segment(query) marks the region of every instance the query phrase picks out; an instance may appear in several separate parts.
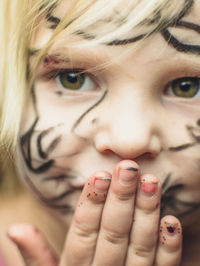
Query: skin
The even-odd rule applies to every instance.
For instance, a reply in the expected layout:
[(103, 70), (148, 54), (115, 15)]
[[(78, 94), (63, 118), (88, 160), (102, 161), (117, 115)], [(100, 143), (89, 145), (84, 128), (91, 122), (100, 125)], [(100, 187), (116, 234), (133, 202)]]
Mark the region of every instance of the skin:
[[(38, 70), (30, 98), (27, 103), (22, 121), (17, 153), (17, 162), (22, 179), (28, 187), (37, 197), (63, 224), (69, 231), (59, 265), (147, 265), (180, 265), (182, 233), (180, 222), (186, 229), (196, 223), (198, 218), (197, 213), (200, 203), (199, 187), (200, 183), (199, 175), (200, 109), (200, 94), (187, 98), (174, 95), (171, 88), (173, 81), (186, 77), (190, 80), (200, 75), (199, 54), (199, 24), (198, 11), (200, 7), (200, 1), (191, 2), (186, 12), (181, 14), (177, 26), (171, 25), (155, 34), (126, 56), (118, 57), (139, 38), (135, 36), (90, 48), (66, 48), (66, 43), (73, 43), (77, 41), (89, 42), (91, 31), (66, 38), (62, 36), (51, 48)], [(29, 265), (36, 260), (39, 265), (57, 265), (58, 261), (55, 255), (49, 250), (46, 257), (42, 257), (39, 247), (46, 244), (42, 237), (37, 235), (29, 225), (23, 225), (19, 235), (14, 229), (9, 232), (10, 237), (18, 246), (24, 258), (31, 257)], [(48, 40), (62, 15), (63, 7), (68, 8), (68, 1), (63, 1), (62, 5), (51, 11), (39, 29), (31, 46), (30, 67), (34, 64), (34, 56)], [(55, 73), (64, 69), (71, 69), (72, 63), (74, 69), (86, 71), (87, 82), (85, 90), (72, 91), (63, 87)], [(125, 169), (125, 179), (133, 179), (126, 182), (119, 180), (120, 169)], [(30, 244), (24, 240), (25, 234), (33, 234), (34, 243)], [(112, 62), (105, 68), (94, 70), (95, 66)], [(182, 265), (189, 265), (190, 261), (185, 256)], [(146, 190), (156, 188), (149, 194)], [(39, 248), (31, 251), (34, 245)], [(99, 187), (95, 188), (96, 179)], [(160, 223), (160, 209), (162, 219)]]

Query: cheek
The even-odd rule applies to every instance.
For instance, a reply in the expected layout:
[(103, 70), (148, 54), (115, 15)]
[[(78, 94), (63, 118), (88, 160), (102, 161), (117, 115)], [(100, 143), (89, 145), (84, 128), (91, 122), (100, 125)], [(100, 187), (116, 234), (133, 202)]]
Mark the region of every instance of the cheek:
[(49, 123), (51, 116), (48, 120), (48, 124), (44, 123), (46, 115), (37, 121), (36, 117), (25, 132), (25, 126), (22, 122), (21, 134), (19, 140), (17, 151), (17, 163), (21, 176), (30, 189), (43, 203), (59, 212), (67, 212), (70, 208), (70, 202), (75, 202), (76, 194), (73, 184), (77, 174), (71, 167), (77, 155), (83, 151), (84, 147), (84, 141), (80, 138), (73, 134), (67, 125), (63, 123)]
[(190, 200), (191, 198), (195, 201), (200, 201), (200, 196), (199, 192), (200, 184), (200, 145), (195, 145), (197, 146), (193, 147), (181, 152), (176, 152), (172, 154), (171, 155), (171, 159), (174, 163), (174, 171), (176, 174), (177, 178), (179, 178), (183, 181), (181, 181), (185, 186), (184, 192), (180, 193), (181, 198), (183, 198), (186, 200)]

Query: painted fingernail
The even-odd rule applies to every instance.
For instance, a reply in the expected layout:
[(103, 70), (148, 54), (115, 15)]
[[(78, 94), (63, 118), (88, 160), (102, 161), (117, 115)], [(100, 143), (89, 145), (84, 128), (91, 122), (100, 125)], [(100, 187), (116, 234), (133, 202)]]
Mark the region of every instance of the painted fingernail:
[(180, 234), (181, 232), (180, 228), (178, 223), (170, 223), (166, 222), (164, 223), (165, 227), (165, 231), (166, 231), (168, 235), (172, 236), (176, 234)]
[(119, 182), (123, 185), (130, 185), (134, 180), (138, 173), (138, 169), (133, 167), (128, 167), (124, 169), (121, 168), (119, 171)]
[(111, 177), (107, 176), (101, 177), (95, 176), (94, 178), (95, 190), (97, 190), (99, 192), (103, 192), (107, 191), (107, 190), (109, 187), (111, 179)]
[(147, 196), (151, 196), (155, 194), (157, 190), (158, 182), (158, 181), (154, 179), (156, 178), (153, 176), (146, 176), (141, 179), (141, 186), (143, 193)]

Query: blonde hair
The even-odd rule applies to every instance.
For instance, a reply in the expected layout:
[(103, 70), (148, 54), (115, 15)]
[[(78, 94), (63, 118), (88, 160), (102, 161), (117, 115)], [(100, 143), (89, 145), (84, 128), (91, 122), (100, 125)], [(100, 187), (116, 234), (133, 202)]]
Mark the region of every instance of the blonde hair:
[[(28, 63), (29, 50), (31, 42), (40, 22), (43, 18), (48, 17), (52, 10), (62, 1), (56, 0), (1, 0), (1, 19), (0, 23), (1, 29), (1, 39), (0, 46), (2, 53), (2, 60), (0, 64), (0, 92), (1, 96), (0, 101), (0, 123), (1, 127), (0, 136), (0, 143), (2, 150), (13, 151), (17, 139), (24, 102), (29, 92), (31, 83), (34, 79), (34, 72), (29, 74)], [(73, 3), (68, 11), (54, 30), (52, 37), (46, 45), (37, 56), (37, 63), (35, 69), (48, 50), (62, 33), (69, 34), (77, 33), (83, 37), (90, 38), (90, 45), (104, 44), (108, 44), (130, 33), (139, 25), (148, 24), (148, 36), (155, 32), (159, 31), (169, 23), (175, 23), (177, 18), (183, 13), (192, 0), (139, 0), (127, 1), (127, 5), (123, 4), (123, 9), (120, 9), (120, 14), (115, 11), (122, 1), (120, 0), (73, 0)], [(102, 21), (102, 17), (108, 24), (110, 29), (106, 32), (99, 32), (98, 36), (87, 35), (83, 32), (90, 32), (93, 25), (97, 24)]]

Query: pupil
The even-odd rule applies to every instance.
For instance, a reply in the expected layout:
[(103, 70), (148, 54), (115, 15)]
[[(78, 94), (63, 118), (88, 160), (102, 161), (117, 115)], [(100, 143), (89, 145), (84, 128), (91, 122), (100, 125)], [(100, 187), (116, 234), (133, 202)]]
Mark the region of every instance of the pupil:
[(68, 76), (68, 81), (71, 83), (77, 83), (78, 82), (78, 78), (77, 74), (73, 73), (69, 73)]
[(191, 83), (189, 82), (182, 82), (181, 85), (181, 90), (185, 92), (188, 92), (191, 88)]

